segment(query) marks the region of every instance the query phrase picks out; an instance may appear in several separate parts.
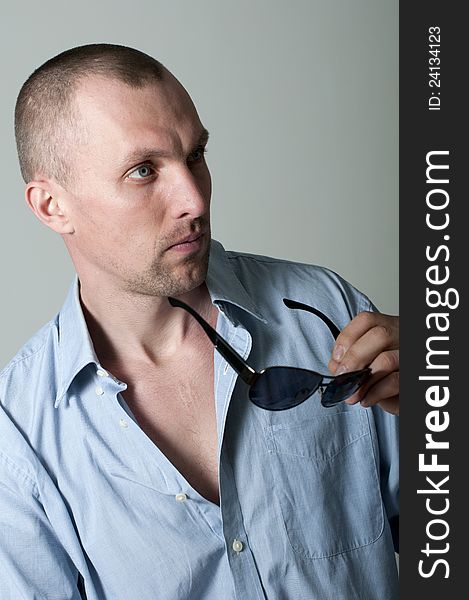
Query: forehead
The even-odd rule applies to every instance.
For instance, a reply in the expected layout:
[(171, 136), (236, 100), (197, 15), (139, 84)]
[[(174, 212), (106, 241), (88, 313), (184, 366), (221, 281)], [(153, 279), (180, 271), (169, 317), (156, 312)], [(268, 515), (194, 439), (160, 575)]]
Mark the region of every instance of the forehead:
[(81, 82), (75, 94), (75, 106), (88, 138), (88, 143), (96, 149), (105, 146), (108, 153), (111, 149), (125, 153), (134, 143), (143, 144), (163, 144), (176, 147), (180, 150), (200, 133), (202, 126), (193, 102), (184, 88), (171, 74), (166, 73), (163, 80), (135, 89), (122, 82), (100, 77), (90, 77)]

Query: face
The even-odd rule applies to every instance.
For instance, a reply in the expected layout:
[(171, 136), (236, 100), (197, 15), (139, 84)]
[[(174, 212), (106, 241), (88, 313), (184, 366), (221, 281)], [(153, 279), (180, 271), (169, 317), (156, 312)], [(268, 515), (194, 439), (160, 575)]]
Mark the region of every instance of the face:
[(88, 273), (94, 280), (110, 282), (119, 289), (146, 295), (166, 296), (182, 294), (200, 285), (204, 280), (207, 272), (210, 238), (210, 217), (211, 177), (203, 154), (208, 135), (187, 92), (172, 75), (166, 72), (163, 80), (136, 90), (122, 83), (101, 78), (90, 78), (81, 84), (76, 97), (76, 107), (84, 126), (86, 143), (79, 144), (70, 158), (74, 182), (66, 192), (65, 204), (74, 232), (64, 238), (79, 276), (85, 280)]

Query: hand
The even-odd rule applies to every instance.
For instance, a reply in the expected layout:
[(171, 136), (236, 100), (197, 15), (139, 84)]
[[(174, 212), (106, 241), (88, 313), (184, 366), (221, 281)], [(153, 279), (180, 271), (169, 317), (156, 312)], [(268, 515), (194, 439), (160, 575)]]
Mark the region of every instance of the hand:
[(361, 369), (369, 366), (372, 371), (371, 378), (352, 396), (345, 401), (349, 404), (355, 404), (360, 401), (363, 406), (368, 407), (377, 404), (384, 410), (395, 415), (399, 415), (399, 317), (372, 312), (362, 312), (357, 315), (341, 332), (337, 339), (329, 365), (330, 371), (335, 375)]

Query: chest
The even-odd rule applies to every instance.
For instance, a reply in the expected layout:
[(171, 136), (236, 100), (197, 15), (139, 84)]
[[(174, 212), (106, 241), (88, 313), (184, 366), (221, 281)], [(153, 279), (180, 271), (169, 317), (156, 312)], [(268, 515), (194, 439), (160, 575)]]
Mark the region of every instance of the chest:
[(163, 453), (174, 466), (201, 495), (218, 504), (218, 439), (217, 434), (213, 374), (213, 348), (209, 348), (168, 368), (140, 369), (136, 367), (122, 377), (128, 387), (122, 395), (142, 430)]

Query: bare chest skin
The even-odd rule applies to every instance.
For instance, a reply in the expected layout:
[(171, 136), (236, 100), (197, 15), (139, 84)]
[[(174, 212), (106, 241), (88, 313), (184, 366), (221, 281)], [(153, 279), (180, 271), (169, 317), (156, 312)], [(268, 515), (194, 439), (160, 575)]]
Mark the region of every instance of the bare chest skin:
[(109, 369), (119, 378), (127, 383), (128, 387), (122, 394), (138, 423), (145, 433), (195, 489), (204, 497), (214, 503), (219, 504), (217, 435), (213, 375), (213, 346), (202, 338), (199, 344), (164, 367), (144, 366), (136, 363)]

